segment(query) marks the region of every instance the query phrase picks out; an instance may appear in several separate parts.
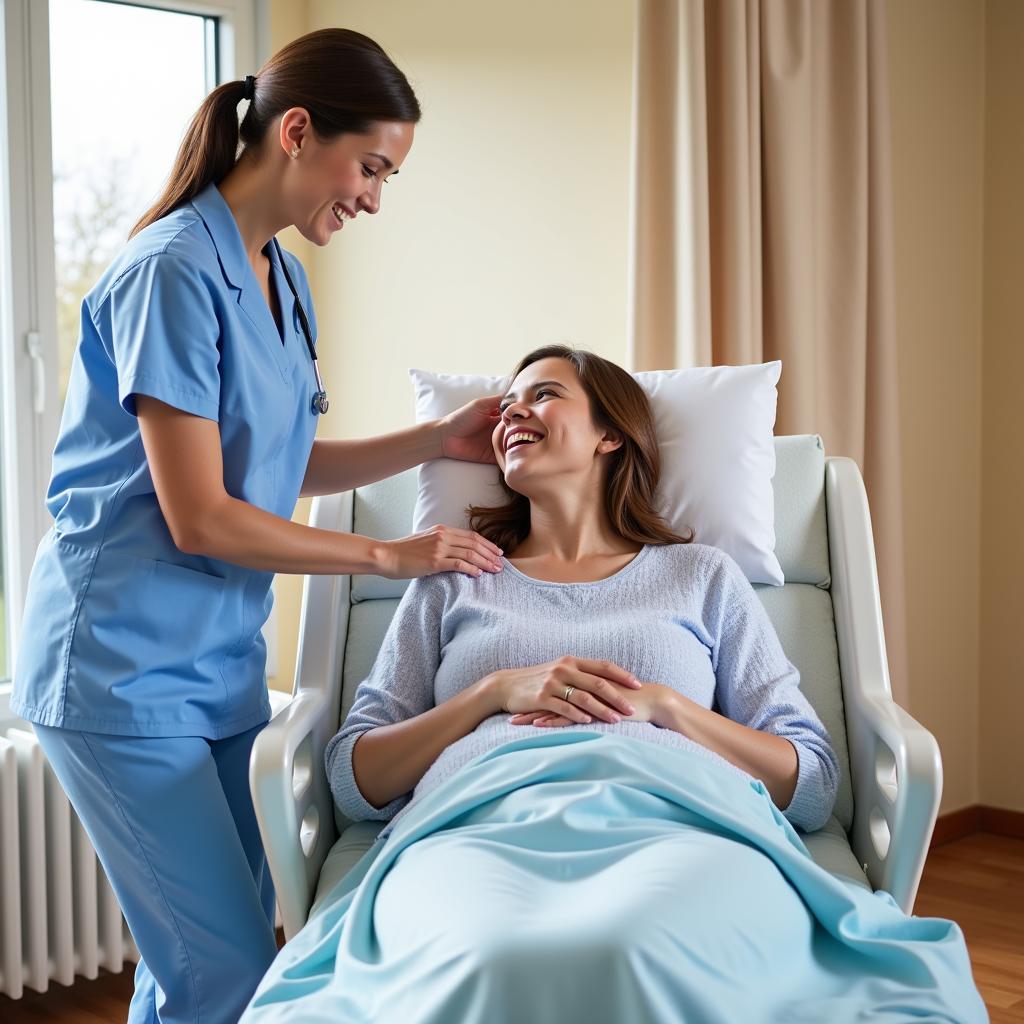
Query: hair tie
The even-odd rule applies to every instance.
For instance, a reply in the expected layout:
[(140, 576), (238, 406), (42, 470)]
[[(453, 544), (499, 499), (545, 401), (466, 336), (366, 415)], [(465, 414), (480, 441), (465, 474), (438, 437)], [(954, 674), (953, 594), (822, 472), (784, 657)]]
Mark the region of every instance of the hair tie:
[(255, 90), (255, 77), (251, 75), (246, 75), (244, 82), (244, 89), (243, 98), (250, 101), (254, 98)]

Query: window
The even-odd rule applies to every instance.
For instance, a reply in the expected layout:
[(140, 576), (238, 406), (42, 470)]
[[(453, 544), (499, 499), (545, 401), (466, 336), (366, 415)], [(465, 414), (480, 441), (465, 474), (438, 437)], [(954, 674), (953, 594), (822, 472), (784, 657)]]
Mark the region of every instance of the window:
[(25, 589), (38, 542), (52, 522), (43, 502), (79, 327), (82, 300), (127, 237), (129, 229), (156, 198), (169, 172), (183, 132), (202, 99), (216, 84), (256, 69), (267, 49), (267, 0), (177, 0), (2, 0), (4, 70), (0, 83), (0, 377), (3, 414), (0, 421), (0, 717), (4, 717)]
[(185, 126), (208, 92), (217, 84), (217, 18), (97, 0), (50, 0), (50, 84), (53, 169), (53, 205), (59, 362), (58, 399), (63, 406), (72, 357), (79, 337), (81, 304), (84, 297), (127, 238), (132, 225), (158, 196), (174, 158)]

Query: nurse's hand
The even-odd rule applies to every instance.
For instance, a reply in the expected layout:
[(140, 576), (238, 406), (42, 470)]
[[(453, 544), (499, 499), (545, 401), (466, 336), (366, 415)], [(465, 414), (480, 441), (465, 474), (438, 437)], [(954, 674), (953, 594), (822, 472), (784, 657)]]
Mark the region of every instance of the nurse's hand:
[(496, 459), (491, 440), (492, 433), (500, 418), (498, 407), (501, 396), (495, 395), (475, 400), (449, 414), (438, 421), (442, 441), (441, 452), (444, 457), (468, 461), (495, 464)]
[(476, 532), (439, 524), (424, 531), (398, 540), (381, 542), (377, 574), (394, 579), (409, 579), (446, 571), (458, 571), (473, 576), (480, 576), (483, 571), (496, 572), (501, 571), (501, 549)]

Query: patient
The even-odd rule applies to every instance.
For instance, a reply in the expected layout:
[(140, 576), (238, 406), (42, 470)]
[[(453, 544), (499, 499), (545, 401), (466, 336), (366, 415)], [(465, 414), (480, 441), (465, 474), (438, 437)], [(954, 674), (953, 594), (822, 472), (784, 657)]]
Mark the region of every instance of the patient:
[(535, 729), (611, 730), (640, 740), (696, 750), (762, 782), (790, 822), (808, 831), (820, 828), (831, 814), (839, 780), (837, 760), (824, 727), (799, 688), (799, 673), (788, 661), (759, 599), (734, 560), (724, 552), (673, 534), (652, 506), (659, 473), (658, 449), (648, 397), (628, 372), (598, 355), (551, 345), (524, 356), (512, 376), (492, 441), (510, 501), (502, 507), (471, 509), (473, 528), (505, 550), (504, 572), (473, 577), (454, 572), (413, 580), (400, 604), (370, 675), (360, 686), (343, 727), (326, 748), (327, 769), (336, 803), (352, 820), (389, 819), (479, 754)]
[(793, 826), (816, 830), (830, 816), (838, 781), (837, 757), (750, 583), (727, 553), (673, 534), (652, 508), (659, 462), (647, 398), (629, 374), (595, 355), (548, 347), (523, 358), (511, 381), (492, 440), (510, 497), (503, 508), (473, 509), (474, 527), (506, 551), (502, 571), (470, 577), (462, 570), (413, 580), (391, 622), (378, 657), (325, 757), (337, 805), (352, 819), (390, 819), (369, 852), (321, 897), (305, 926), (280, 951), (239, 1024), (329, 1020), (389, 1024), (643, 1024), (924, 1020), (969, 1023), (987, 1021), (961, 933), (953, 922), (906, 916), (885, 891), (873, 893), (816, 865)]

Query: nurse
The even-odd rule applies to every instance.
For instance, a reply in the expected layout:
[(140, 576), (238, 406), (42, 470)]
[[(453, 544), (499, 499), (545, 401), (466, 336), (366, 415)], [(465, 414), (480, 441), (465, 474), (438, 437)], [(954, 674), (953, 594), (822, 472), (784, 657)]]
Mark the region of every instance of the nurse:
[[(291, 523), (297, 497), (344, 491), (439, 456), (491, 460), (492, 400), (476, 402), (441, 420), (365, 441), (314, 440), (318, 416), (326, 407), (314, 362), (316, 323), (307, 277), (297, 258), (279, 248), (274, 235), (289, 224), (322, 247), (354, 217), (379, 211), (383, 182), (399, 172), (421, 111), (408, 81), (376, 43), (357, 32), (327, 28), (291, 42), (251, 77), (217, 87), (202, 104), (184, 138), (165, 190), (86, 297), (46, 502), (55, 522), (40, 542), (29, 583), (11, 707), (30, 722), (97, 850), (141, 953), (129, 1022), (235, 1022), (275, 953), (272, 888), (249, 796), (247, 763), (254, 738), (269, 719), (262, 626), (271, 610), (273, 573), (370, 573), (404, 579), (452, 569), (475, 575), (500, 569), (498, 548), (473, 532), (440, 527), (390, 543)], [(249, 100), (241, 126), (235, 108)]]

